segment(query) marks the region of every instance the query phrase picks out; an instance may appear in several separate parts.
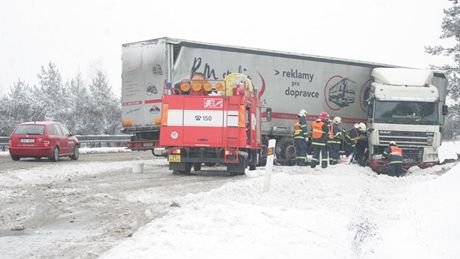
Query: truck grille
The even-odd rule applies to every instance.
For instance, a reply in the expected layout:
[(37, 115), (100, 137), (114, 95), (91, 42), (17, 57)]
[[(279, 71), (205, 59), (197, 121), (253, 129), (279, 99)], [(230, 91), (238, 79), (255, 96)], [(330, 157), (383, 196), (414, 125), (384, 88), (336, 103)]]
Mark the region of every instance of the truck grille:
[(379, 145), (388, 145), (390, 141), (396, 141), (397, 145), (403, 148), (406, 147), (416, 147), (431, 146), (433, 142), (434, 132), (421, 132), (399, 131), (383, 130), (379, 130)]
[(423, 160), (423, 149), (421, 148), (403, 148), (403, 163), (408, 164), (418, 164), (422, 162)]

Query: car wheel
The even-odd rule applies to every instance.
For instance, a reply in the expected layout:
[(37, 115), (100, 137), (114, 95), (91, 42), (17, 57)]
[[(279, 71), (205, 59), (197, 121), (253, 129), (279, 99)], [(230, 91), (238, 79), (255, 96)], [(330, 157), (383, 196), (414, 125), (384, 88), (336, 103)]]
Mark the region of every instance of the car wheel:
[(72, 155), (69, 157), (73, 160), (78, 160), (79, 156), (79, 147), (77, 146), (74, 147), (74, 151), (73, 155)]
[(59, 160), (59, 148), (56, 146), (53, 151), (52, 156), (51, 154), (50, 160), (56, 162)]
[(12, 160), (16, 161), (20, 160), (20, 157), (19, 156), (11, 155)]

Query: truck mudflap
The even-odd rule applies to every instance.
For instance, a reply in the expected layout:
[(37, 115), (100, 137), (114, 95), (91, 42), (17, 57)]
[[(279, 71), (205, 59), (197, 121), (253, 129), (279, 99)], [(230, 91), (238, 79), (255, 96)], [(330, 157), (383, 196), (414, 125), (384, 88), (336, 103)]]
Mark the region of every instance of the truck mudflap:
[[(371, 158), (370, 162), (370, 165), (371, 169), (378, 173), (386, 173), (387, 171), (388, 163), (386, 160), (376, 159), (372, 160)], [(412, 163), (404, 163), (403, 162), (402, 167), (406, 170), (413, 166), (417, 166), (421, 168), (427, 168), (439, 164), (439, 162), (435, 161), (430, 161), (432, 162)]]

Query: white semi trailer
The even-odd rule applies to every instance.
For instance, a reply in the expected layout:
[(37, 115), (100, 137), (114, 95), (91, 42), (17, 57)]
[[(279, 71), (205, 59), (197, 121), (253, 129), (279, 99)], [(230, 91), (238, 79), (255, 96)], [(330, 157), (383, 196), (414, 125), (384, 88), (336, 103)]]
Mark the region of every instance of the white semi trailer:
[[(230, 72), (240, 72), (249, 76), (258, 92), (263, 106), (271, 108), (271, 120), (263, 123), (263, 139), (277, 138), (276, 156), (278, 161), (291, 162), (295, 160), (295, 150), (292, 137), (294, 120), (299, 110), (305, 109), (309, 112), (308, 121), (314, 120), (320, 112), (325, 111), (332, 116), (341, 116), (346, 128), (358, 122), (368, 122), (368, 113), (369, 95), (372, 83), (372, 72), (374, 68), (390, 68), (395, 66), (374, 63), (285, 52), (238, 47), (168, 38), (161, 38), (145, 41), (122, 44), (122, 116), (123, 132), (134, 134), (128, 147), (135, 150), (152, 150), (157, 146), (159, 137), (159, 125), (161, 114), (161, 98), (165, 84), (175, 84), (197, 72), (203, 73), (209, 80), (221, 80)], [(435, 73), (431, 83), (438, 88), (438, 105), (444, 105), (447, 82), (443, 74)], [(442, 113), (438, 113), (435, 119), (439, 133), (443, 120)], [(417, 127), (404, 125), (399, 131), (417, 131)], [(376, 121), (370, 116), (370, 126), (377, 128)], [(372, 152), (381, 150), (370, 148)], [(394, 124), (395, 128), (403, 124)], [(371, 145), (377, 144), (370, 141)]]

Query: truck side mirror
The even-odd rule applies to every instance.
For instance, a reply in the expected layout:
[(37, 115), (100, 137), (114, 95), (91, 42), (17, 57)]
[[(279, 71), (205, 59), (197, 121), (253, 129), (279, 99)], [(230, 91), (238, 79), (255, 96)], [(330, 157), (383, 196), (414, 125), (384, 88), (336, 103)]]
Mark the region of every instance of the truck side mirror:
[(271, 121), (272, 119), (272, 109), (270, 108), (266, 108), (267, 120), (267, 121)]
[(447, 105), (443, 105), (442, 108), (442, 115), (448, 115), (448, 106)]

